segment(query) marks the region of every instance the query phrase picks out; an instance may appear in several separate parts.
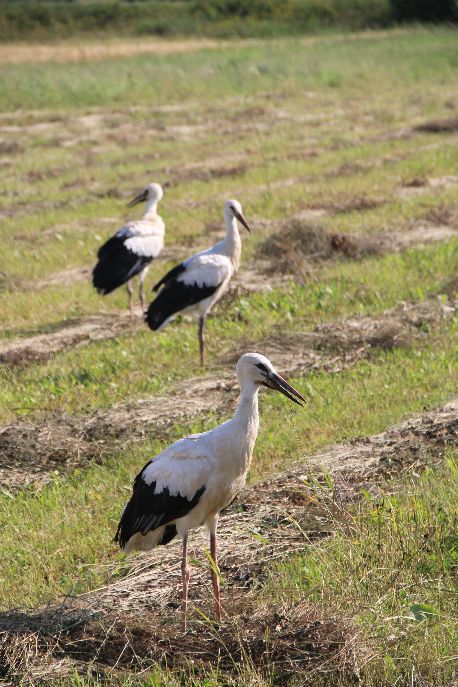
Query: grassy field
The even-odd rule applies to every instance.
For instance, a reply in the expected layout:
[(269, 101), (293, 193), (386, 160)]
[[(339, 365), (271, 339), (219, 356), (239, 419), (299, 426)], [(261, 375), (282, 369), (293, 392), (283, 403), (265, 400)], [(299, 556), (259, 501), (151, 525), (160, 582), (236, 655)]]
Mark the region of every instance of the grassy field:
[[(0, 353), (13, 345), (19, 352), (0, 367), (0, 421), (8, 429), (0, 435), (0, 467), (16, 476), (0, 493), (2, 548), (0, 598), (4, 617), (15, 608), (32, 608), (113, 583), (139, 564), (123, 560), (111, 540), (134, 475), (150, 456), (186, 432), (206, 430), (231, 414), (235, 396), (217, 387), (218, 379), (231, 380), (238, 353), (255, 348), (268, 354), (310, 401), (304, 411), (289, 408), (281, 397), (262, 393), (260, 434), (249, 480), (253, 484), (332, 444), (381, 432), (410, 416), (433, 410), (457, 393), (458, 323), (454, 310), (458, 291), (458, 100), (455, 93), (458, 65), (456, 31), (439, 28), (307, 39), (297, 38), (175, 49), (123, 51), (76, 58), (70, 43), (53, 59), (35, 64), (33, 48), (20, 51), (19, 61), (5, 60), (0, 77), (0, 157), (2, 240), (0, 259)], [(49, 678), (54, 684), (83, 685), (348, 685), (407, 685), (445, 687), (453, 684), (456, 562), (456, 451), (429, 451), (430, 466), (422, 476), (414, 470), (344, 505), (343, 515), (331, 523), (334, 536), (303, 544), (303, 550), (272, 565), (249, 598), (257, 608), (308, 601), (322, 616), (346, 619), (356, 660), (338, 668), (324, 663), (309, 673), (285, 678), (244, 661), (236, 669), (147, 664), (141, 676), (105, 665), (103, 679), (81, 665), (65, 678)], [(168, 183), (160, 210), (166, 224), (166, 250), (147, 275), (147, 288), (178, 260), (216, 240), (223, 233), (222, 204), (230, 196), (240, 200), (254, 233), (243, 236), (242, 265), (237, 285), (208, 322), (208, 366), (200, 372), (195, 321), (178, 320), (156, 336), (126, 316), (127, 296), (123, 289), (104, 299), (92, 291), (88, 277), (98, 246), (129, 217), (138, 216), (124, 205), (145, 183)], [(194, 414), (173, 415), (169, 422), (146, 421), (141, 433), (132, 431), (129, 414), (138, 403), (153, 404), (165, 396), (177, 401), (187, 379), (204, 405)], [(120, 409), (116, 440), (95, 434), (97, 460), (85, 462), (78, 428)], [(71, 327), (83, 328), (94, 317), (108, 330), (99, 340), (78, 338), (49, 352), (46, 341)], [(383, 337), (354, 339), (355, 327), (371, 331), (383, 319)], [(39, 355), (22, 356), (20, 346), (39, 335)], [(215, 382), (206, 407), (200, 385)], [(28, 444), (31, 426), (42, 438)], [(313, 499), (322, 500), (322, 487), (315, 487)], [(56, 445), (67, 426), (62, 449)]]

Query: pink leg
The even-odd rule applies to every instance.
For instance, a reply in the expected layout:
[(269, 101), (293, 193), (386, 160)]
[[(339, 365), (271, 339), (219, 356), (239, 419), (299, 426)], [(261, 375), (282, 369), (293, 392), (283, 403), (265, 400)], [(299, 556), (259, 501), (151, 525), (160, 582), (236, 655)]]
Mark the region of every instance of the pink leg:
[(182, 628), (185, 633), (187, 629), (187, 619), (188, 597), (188, 591), (190, 575), (190, 571), (189, 567), (187, 563), (187, 547), (188, 535), (187, 532), (183, 539), (182, 571), (183, 592), (182, 603)]
[(210, 551), (214, 566), (211, 571), (214, 595), (215, 599), (215, 614), (218, 621), (222, 620), (221, 619), (221, 604), (220, 599), (219, 580), (218, 576), (217, 571), (219, 572), (216, 555), (216, 527), (214, 532), (210, 533)]

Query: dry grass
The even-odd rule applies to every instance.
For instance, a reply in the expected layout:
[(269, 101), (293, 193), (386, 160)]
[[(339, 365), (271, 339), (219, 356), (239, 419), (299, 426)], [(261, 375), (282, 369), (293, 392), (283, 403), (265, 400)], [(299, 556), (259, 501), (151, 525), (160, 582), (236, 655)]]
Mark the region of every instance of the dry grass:
[(444, 119), (433, 120), (422, 123), (414, 127), (414, 131), (422, 132), (427, 133), (453, 133), (458, 131), (458, 117), (453, 117)]
[(76, 665), (90, 667), (92, 674), (108, 675), (114, 670), (140, 671), (156, 663), (175, 672), (192, 668), (194, 674), (204, 674), (217, 665), (226, 674), (236, 677), (248, 669), (275, 679), (277, 685), (286, 685), (292, 677), (301, 678), (303, 684), (315, 683), (320, 676), (356, 675), (365, 650), (357, 642), (357, 632), (348, 618), (326, 617), (317, 606), (306, 601), (293, 605), (256, 607), (240, 597), (229, 618), (218, 628), (203, 620), (185, 635), (164, 621), (158, 624), (158, 617), (146, 612), (140, 618), (115, 612), (98, 619), (86, 608), (77, 609), (64, 605), (32, 616), (12, 612), (0, 619), (0, 666), (3, 676), (15, 684), (52, 684), (56, 678), (71, 674)]
[(222, 417), (235, 407), (238, 389), (233, 373), (227, 371), (246, 350), (257, 346), (276, 361), (278, 369), (288, 376), (315, 370), (324, 370), (335, 373), (352, 367), (376, 349), (388, 350), (403, 346), (409, 347), (456, 314), (456, 283), (450, 282), (442, 291), (450, 295), (450, 301), (444, 302), (435, 296), (416, 303), (405, 303), (376, 317), (363, 317), (323, 323), (310, 332), (270, 334), (264, 342), (241, 341), (236, 349), (221, 359), (221, 368), (216, 375), (177, 383), (167, 394), (125, 403), (86, 415), (74, 415), (56, 413), (0, 427), (0, 475), (4, 486), (15, 489), (28, 483), (41, 484), (48, 482), (54, 472), (70, 471), (76, 467), (88, 466), (92, 461), (98, 462), (128, 441), (144, 439), (146, 434), (153, 434), (155, 438), (163, 436), (174, 423), (190, 422), (204, 412), (212, 411)]
[(176, 40), (152, 38), (137, 40), (117, 40), (93, 43), (64, 42), (53, 44), (43, 44), (17, 43), (0, 45), (0, 64), (42, 63), (47, 62), (65, 63), (106, 60), (117, 58), (127, 58), (142, 54), (165, 55), (207, 49), (219, 49), (234, 44), (234, 42), (206, 39), (198, 39)]
[(259, 246), (258, 255), (263, 259), (269, 260), (269, 272), (279, 272), (305, 276), (311, 273), (314, 264), (326, 260), (336, 259), (341, 256), (356, 260), (368, 255), (376, 255), (387, 251), (383, 241), (377, 238), (334, 233), (328, 233), (321, 225), (311, 224), (298, 218), (292, 218), (280, 232), (271, 235)]
[[(185, 635), (179, 630), (180, 564), (179, 542), (138, 558), (125, 577), (117, 564), (117, 575), (111, 584), (99, 590), (37, 611), (11, 610), (0, 615), (0, 675), (12, 685), (48, 684), (80, 667), (81, 672), (106, 676), (126, 669), (139, 671), (157, 663), (174, 671), (189, 670), (204, 674), (216, 666), (236, 679), (244, 668), (274, 678), (275, 684), (284, 685), (294, 676), (302, 684), (336, 684), (342, 676), (351, 685), (368, 653), (367, 641), (344, 614), (325, 613), (320, 605), (303, 599), (293, 604), (257, 604), (256, 597), (271, 567), (345, 525), (349, 502), (357, 498), (362, 485), (377, 495), (385, 478), (410, 470), (416, 473), (433, 458), (440, 462), (445, 447), (456, 439), (458, 402), (454, 402), (436, 411), (409, 420), (383, 434), (333, 448), (309, 462), (300, 463), (287, 472), (244, 491), (221, 520), (221, 568), (225, 616), (220, 628), (213, 624), (208, 560), (192, 559), (190, 631)], [(320, 465), (330, 466), (332, 478), (320, 474)]]

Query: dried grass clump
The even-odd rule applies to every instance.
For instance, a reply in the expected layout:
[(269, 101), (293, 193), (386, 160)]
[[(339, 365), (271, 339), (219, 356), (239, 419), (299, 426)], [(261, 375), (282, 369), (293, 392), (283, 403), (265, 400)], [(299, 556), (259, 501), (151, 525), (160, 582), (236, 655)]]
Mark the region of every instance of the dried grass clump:
[(452, 117), (447, 119), (437, 120), (432, 120), (418, 125), (414, 127), (414, 131), (422, 132), (427, 133), (453, 133), (458, 131), (458, 117)]
[(87, 621), (91, 614), (84, 610), (63, 605), (44, 609), (40, 611), (29, 613), (18, 610), (11, 610), (0, 615), (0, 678), (4, 680), (1, 685), (26, 685), (51, 684), (74, 670), (74, 663), (59, 650), (61, 637), (72, 632), (80, 625)]
[(184, 635), (178, 624), (169, 622), (166, 618), (146, 612), (140, 616), (110, 613), (96, 619), (86, 610), (63, 606), (40, 615), (10, 614), (9, 621), (5, 613), (0, 622), (0, 676), (14, 684), (33, 684), (39, 675), (41, 684), (51, 683), (57, 676), (67, 674), (72, 665), (101, 674), (108, 670), (139, 671), (157, 663), (170, 670), (185, 671), (192, 667), (193, 675), (208, 673), (218, 662), (219, 670), (236, 679), (244, 670), (254, 670), (261, 674), (273, 677), (278, 685), (286, 684), (292, 676), (299, 677), (305, 686), (311, 680), (316, 681), (320, 674), (355, 677), (364, 648), (359, 645), (357, 634), (350, 620), (325, 616), (319, 607), (306, 601), (290, 606), (256, 606), (241, 596), (219, 628), (208, 621), (195, 621)]
[(353, 321), (351, 327), (349, 322), (336, 322), (331, 325), (326, 323), (317, 327), (315, 332), (318, 336), (317, 343), (319, 348), (329, 350), (350, 351), (359, 346), (366, 348), (380, 348), (386, 350), (390, 350), (396, 347), (411, 345), (414, 337), (412, 327), (393, 316), (383, 321), (378, 321), (372, 318), (363, 318)]
[(315, 345), (322, 350), (328, 350), (349, 351), (359, 347), (381, 348), (387, 350), (403, 346), (411, 346), (416, 338), (423, 336), (431, 329), (435, 328), (447, 319), (454, 316), (456, 311), (456, 306), (451, 303), (443, 303), (440, 299), (432, 297), (417, 303), (405, 303), (400, 307), (386, 312), (377, 317), (364, 317), (320, 324), (315, 330)]
[(25, 421), (12, 423), (0, 429), (0, 477), (3, 485), (11, 489), (29, 483), (46, 482), (54, 471), (69, 470), (101, 459), (107, 453), (107, 442), (94, 439), (88, 436), (85, 426), (85, 421), (77, 416), (57, 413), (35, 422)]
[(446, 205), (442, 204), (430, 210), (425, 219), (435, 225), (442, 225), (454, 227), (458, 227), (458, 204), (454, 204)]
[(330, 234), (321, 226), (307, 223), (297, 218), (291, 221), (281, 231), (271, 235), (263, 242), (258, 250), (258, 257), (269, 261), (269, 272), (278, 272), (296, 274), (303, 276), (310, 273), (314, 262), (336, 259), (340, 256), (357, 259), (367, 255), (380, 254), (384, 249), (383, 242), (375, 238), (335, 233)]

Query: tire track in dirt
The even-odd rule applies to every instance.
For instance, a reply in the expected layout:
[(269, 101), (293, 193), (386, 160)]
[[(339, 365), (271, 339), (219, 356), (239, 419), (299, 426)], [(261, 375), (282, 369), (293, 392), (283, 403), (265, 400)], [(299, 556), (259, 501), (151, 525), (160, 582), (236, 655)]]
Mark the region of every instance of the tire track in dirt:
[[(382, 493), (386, 479), (410, 471), (419, 472), (425, 465), (441, 463), (446, 446), (455, 446), (458, 438), (458, 398), (433, 411), (410, 418), (380, 434), (337, 445), (298, 462), (286, 471), (243, 490), (232, 505), (221, 516), (219, 530), (219, 561), (223, 585), (223, 621), (219, 629), (202, 627), (202, 613), (212, 616), (208, 561), (204, 555), (207, 543), (202, 529), (194, 533), (191, 542), (190, 629), (186, 635), (180, 631), (180, 598), (181, 594), (180, 543), (176, 541), (130, 560), (128, 572), (119, 580), (119, 562), (113, 564), (113, 581), (103, 588), (33, 611), (9, 610), (0, 615), (1, 672), (15, 680), (51, 680), (73, 674), (76, 667), (101, 674), (106, 670), (142, 670), (155, 662), (176, 669), (199, 656), (199, 665), (205, 669), (213, 665), (217, 654), (219, 668), (230, 672), (234, 666), (234, 656), (249, 656), (259, 669), (263, 668), (262, 656), (269, 653), (269, 669), (297, 678), (299, 672), (324, 663), (327, 675), (337, 656), (352, 676), (361, 657), (351, 620), (325, 616), (313, 604), (303, 601), (294, 606), (258, 607), (256, 597), (272, 566), (290, 556), (301, 553), (310, 541), (328, 536), (341, 526), (349, 503), (358, 498), (361, 486), (375, 494)], [(322, 471), (332, 475), (333, 487), (330, 491)], [(264, 638), (269, 635), (268, 652)]]
[(143, 440), (147, 437), (167, 437), (171, 427), (178, 422), (186, 423), (211, 412), (219, 418), (231, 412), (236, 403), (239, 388), (232, 368), (241, 353), (251, 349), (260, 350), (272, 359), (279, 370), (288, 376), (301, 375), (313, 370), (322, 370), (334, 373), (350, 368), (376, 350), (407, 346), (426, 337), (425, 331), (431, 331), (456, 315), (458, 304), (450, 303), (445, 304), (438, 298), (430, 298), (417, 303), (405, 303), (376, 317), (363, 317), (323, 323), (311, 331), (279, 336), (271, 335), (263, 342), (242, 341), (232, 355), (223, 357), (216, 364), (217, 374), (182, 381), (169, 390), (167, 394), (128, 402), (84, 416), (55, 413), (15, 422), (0, 429), (0, 480), (5, 488), (16, 489), (31, 483), (38, 485), (48, 482), (56, 472), (63, 473), (101, 461), (109, 454), (131, 442)]

